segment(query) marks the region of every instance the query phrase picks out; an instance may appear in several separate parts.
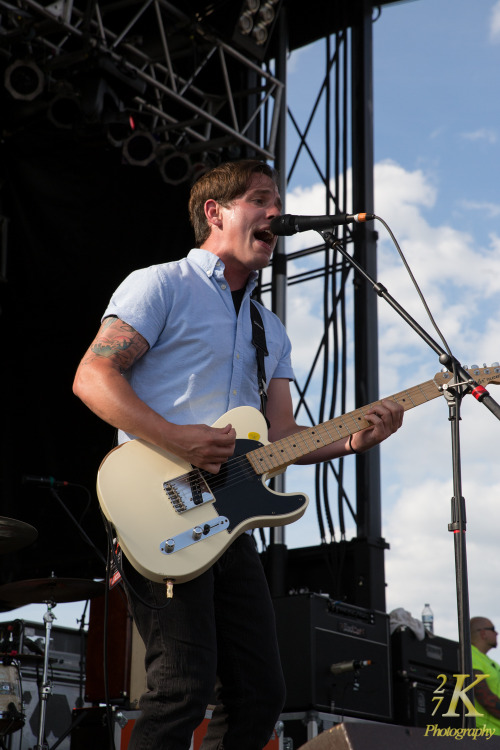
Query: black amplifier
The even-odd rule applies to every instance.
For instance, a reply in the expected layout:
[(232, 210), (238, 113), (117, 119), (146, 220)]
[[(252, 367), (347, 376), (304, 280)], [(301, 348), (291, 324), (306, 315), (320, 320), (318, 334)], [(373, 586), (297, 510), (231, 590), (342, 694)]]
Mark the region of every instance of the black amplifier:
[[(8, 661), (9, 657), (17, 658), (21, 665), (22, 671), (37, 677), (43, 670), (43, 659), (45, 647), (45, 637), (46, 633), (44, 623), (36, 623), (18, 619), (0, 623), (0, 655), (4, 661)], [(85, 673), (85, 656), (87, 632), (53, 625), (50, 630), (49, 661), (51, 675), (71, 679), (80, 679)]]
[[(461, 727), (462, 717), (443, 717), (452, 697), (455, 684), (455, 675), (459, 673), (459, 643), (439, 636), (428, 635), (420, 642), (409, 628), (400, 628), (391, 635), (391, 651), (393, 672), (394, 718), (401, 725), (424, 727), (430, 724), (446, 727)], [(443, 691), (437, 696), (434, 691), (438, 688)], [(440, 704), (436, 701), (437, 697), (443, 698)]]
[(445, 674), (451, 677), (459, 672), (459, 646), (458, 642), (432, 635), (427, 635), (423, 640), (419, 641), (411, 629), (405, 628), (400, 628), (392, 634), (391, 640), (392, 663), (394, 676), (402, 679), (438, 685), (437, 675)]
[(287, 689), (285, 712), (312, 709), (343, 715), (389, 721), (392, 717), (391, 670), (389, 648), (389, 618), (385, 613), (345, 604), (317, 594), (307, 594), (274, 599), (280, 651)]

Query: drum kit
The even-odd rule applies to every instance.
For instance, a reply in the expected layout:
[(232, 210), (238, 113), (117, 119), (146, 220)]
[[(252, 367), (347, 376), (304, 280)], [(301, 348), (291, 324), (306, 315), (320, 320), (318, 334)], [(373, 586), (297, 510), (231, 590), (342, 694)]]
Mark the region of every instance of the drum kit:
[[(28, 604), (39, 603), (45, 604), (47, 609), (44, 615), (45, 635), (45, 646), (38, 658), (43, 660), (43, 670), (41, 683), (39, 687), (40, 703), (38, 741), (33, 750), (46, 750), (45, 727), (47, 701), (51, 694), (51, 684), (48, 678), (49, 668), (50, 635), (53, 621), (55, 617), (52, 610), (59, 603), (77, 602), (99, 596), (104, 593), (104, 583), (90, 580), (56, 577), (52, 574), (49, 578), (19, 581), (0, 585), (0, 612), (6, 612)], [(0, 654), (0, 748), (5, 748), (3, 738), (23, 727), (25, 718), (23, 711), (20, 665), (24, 658), (33, 659), (33, 655), (27, 655), (7, 650)], [(34, 542), (39, 534), (33, 526), (21, 521), (0, 516), (0, 554), (4, 554), (14, 552)]]

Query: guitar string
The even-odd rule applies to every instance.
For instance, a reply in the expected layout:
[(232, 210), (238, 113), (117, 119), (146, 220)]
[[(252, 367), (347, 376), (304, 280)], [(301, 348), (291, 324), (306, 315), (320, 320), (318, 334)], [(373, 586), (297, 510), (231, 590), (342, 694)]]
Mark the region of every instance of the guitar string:
[[(299, 448), (299, 455), (296, 456), (295, 443), (301, 442), (307, 444), (316, 435), (320, 434), (319, 427), (328, 434), (328, 441), (322, 440), (322, 445), (328, 445), (341, 439), (345, 439), (364, 428), (356, 422), (354, 415), (359, 413), (364, 420), (363, 410), (359, 409), (322, 424), (294, 434), (280, 440), (275, 443), (261, 446), (250, 453), (262, 450), (265, 454), (267, 449), (283, 454), (293, 461), (322, 446), (320, 445), (308, 450), (305, 454)], [(238, 461), (244, 462), (243, 473), (248, 473), (249, 469), (259, 476), (248, 458), (249, 453), (231, 458), (226, 465), (233, 470), (230, 477), (235, 480), (225, 485), (229, 487), (235, 486), (241, 479), (234, 470), (238, 471)], [(216, 489), (228, 481), (226, 477), (199, 470), (209, 487)], [(410, 408), (416, 404), (410, 395), (413, 389), (397, 394), (410, 402)], [(354, 428), (352, 430), (344, 423), (348, 418), (352, 419)], [(333, 438), (327, 427), (337, 431), (339, 437)], [(286, 448), (281, 450), (276, 446), (288, 443), (288, 452)], [(270, 465), (265, 468), (262, 475), (276, 467)], [(189, 477), (192, 472), (188, 472), (185, 476)], [(278, 466), (284, 462), (278, 461)], [(284, 463), (289, 464), (288, 459)], [(428, 400), (425, 394), (424, 399)], [(223, 466), (221, 471), (225, 471)]]
[[(266, 466), (261, 475), (256, 471), (248, 458), (248, 453), (230, 458), (221, 468), (221, 473), (213, 474), (200, 468), (195, 468), (176, 479), (186, 479), (191, 483), (191, 478), (200, 476), (212, 492), (217, 490), (224, 486), (230, 490), (246, 478), (251, 471), (256, 477), (264, 475), (268, 471), (273, 471), (274, 465)], [(318, 427), (324, 428), (329, 437), (328, 441), (321, 440), (324, 446), (348, 437), (363, 428), (353, 420), (355, 429), (349, 430), (343, 419), (357, 413), (363, 414), (360, 409), (313, 428), (308, 428), (307, 432), (318, 434)], [(305, 454), (299, 450), (299, 456), (295, 455), (294, 445), (290, 441), (307, 443), (308, 437), (312, 440), (312, 435), (305, 436), (299, 432), (280, 440), (276, 443), (260, 446), (249, 453), (256, 452), (262, 450), (266, 453), (266, 448), (276, 451), (277, 444), (289, 443), (290, 459), (296, 460)], [(333, 439), (325, 425), (332, 426), (338, 433), (338, 437)], [(225, 467), (231, 471), (230, 477), (225, 476)], [(339, 427), (347, 433), (341, 434)], [(315, 447), (307, 451), (312, 452), (317, 449)], [(287, 451), (283, 449), (281, 453), (286, 455)], [(403, 393), (408, 398), (408, 392)], [(288, 460), (283, 463), (288, 465)]]
[[(224, 486), (229, 490), (247, 478), (252, 471), (255, 477), (262, 476), (268, 471), (272, 471), (276, 467), (270, 466), (265, 468), (261, 475), (257, 472), (248, 458), (248, 454), (232, 457), (221, 469), (221, 474), (212, 474), (207, 471), (196, 468), (176, 478), (179, 480), (186, 479), (191, 483), (191, 477), (201, 477), (212, 493)], [(336, 418), (316, 427), (308, 428), (309, 436), (312, 437), (311, 432), (318, 435), (318, 428), (324, 429), (330, 438), (328, 442), (323, 441), (324, 446), (347, 437), (362, 429), (357, 423), (354, 415), (359, 414), (364, 418), (362, 409), (358, 409)], [(436, 384), (433, 379), (417, 386), (405, 390), (393, 396), (393, 400), (402, 399), (406, 410), (433, 399), (433, 395)], [(277, 450), (275, 446), (294, 439), (297, 443), (299, 439), (305, 442), (307, 438), (299, 432), (280, 440), (273, 444), (259, 446), (255, 451), (262, 450), (265, 454), (266, 448)], [(328, 431), (327, 425), (338, 431), (339, 423), (342, 429), (347, 431), (347, 435), (340, 435), (334, 441)], [(345, 420), (351, 418), (356, 429), (351, 431), (345, 424)], [(415, 401), (413, 397), (419, 393), (425, 399), (421, 402)], [(230, 478), (226, 476), (225, 466), (231, 470)], [(301, 458), (292, 455), (292, 459)], [(314, 448), (307, 452), (312, 452), (317, 448)], [(283, 449), (282, 453), (287, 453)]]

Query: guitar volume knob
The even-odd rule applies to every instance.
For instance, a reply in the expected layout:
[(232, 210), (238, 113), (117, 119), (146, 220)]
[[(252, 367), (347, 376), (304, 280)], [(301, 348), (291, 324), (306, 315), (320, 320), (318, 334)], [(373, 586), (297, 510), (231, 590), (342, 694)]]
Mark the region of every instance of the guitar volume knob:
[(197, 526), (193, 528), (192, 536), (195, 541), (198, 541), (201, 537), (203, 533), (203, 529), (199, 526)]

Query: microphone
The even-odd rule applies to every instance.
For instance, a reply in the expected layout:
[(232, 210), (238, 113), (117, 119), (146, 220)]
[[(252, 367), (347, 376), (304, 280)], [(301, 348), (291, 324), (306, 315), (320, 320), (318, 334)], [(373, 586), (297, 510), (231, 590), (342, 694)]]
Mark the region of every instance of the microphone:
[(360, 668), (368, 666), (372, 664), (372, 660), (352, 660), (331, 664), (330, 669), (331, 673), (335, 675), (341, 674), (345, 672), (354, 671), (361, 669)]
[(57, 480), (53, 477), (49, 477), (29, 475), (23, 475), (22, 479), (23, 483), (32, 484), (36, 484), (40, 486), (60, 487), (69, 485), (69, 482)]
[(374, 219), (376, 215), (364, 213), (353, 214), (355, 215), (342, 214), (315, 216), (300, 216), (288, 214), (273, 218), (270, 224), (270, 230), (273, 234), (281, 236), (289, 236), (299, 232), (311, 230), (315, 230), (319, 231), (328, 229), (353, 222), (360, 223)]
[(38, 643), (29, 638), (25, 637), (24, 640), (24, 644), (28, 649), (28, 650), (37, 655), (44, 656), (44, 652)]

